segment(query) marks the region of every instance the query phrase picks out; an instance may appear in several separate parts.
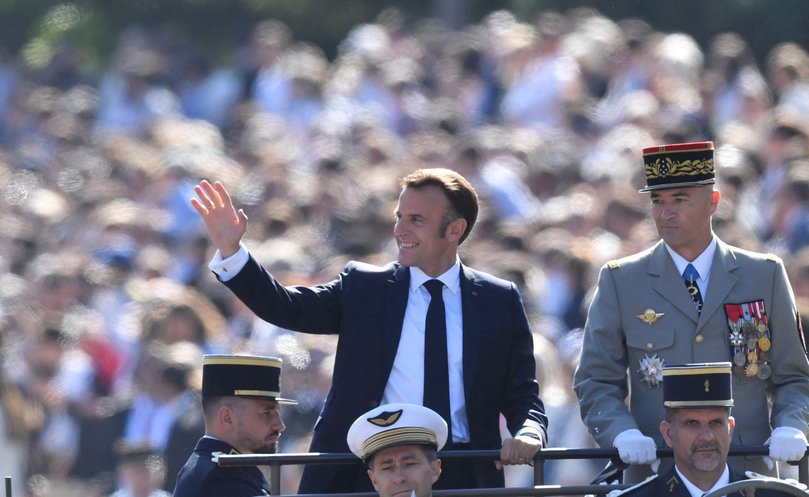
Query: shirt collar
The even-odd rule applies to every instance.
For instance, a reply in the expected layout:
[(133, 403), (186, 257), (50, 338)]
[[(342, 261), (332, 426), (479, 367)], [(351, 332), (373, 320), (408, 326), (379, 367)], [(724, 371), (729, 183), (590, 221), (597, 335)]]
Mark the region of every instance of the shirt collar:
[(686, 478), (675, 465), (675, 469), (678, 475), (681, 479), (689, 492), (694, 497), (699, 497), (730, 483), (730, 476), (727, 463), (722, 474), (712, 487), (708, 490), (704, 491), (695, 485)]
[(711, 241), (704, 251), (698, 257), (692, 261), (688, 261), (664, 243), (666, 248), (678, 270), (679, 274), (683, 274), (687, 265), (691, 263), (697, 271), (703, 281), (707, 281), (710, 271), (714, 255), (716, 251), (717, 245), (716, 239), (712, 237)]
[(460, 290), (460, 259), (456, 256), (456, 261), (447, 271), (435, 278), (430, 277), (417, 267), (410, 267), (410, 287), (411, 291), (416, 290), (426, 282), (431, 279), (439, 279), (451, 292), (456, 293)]

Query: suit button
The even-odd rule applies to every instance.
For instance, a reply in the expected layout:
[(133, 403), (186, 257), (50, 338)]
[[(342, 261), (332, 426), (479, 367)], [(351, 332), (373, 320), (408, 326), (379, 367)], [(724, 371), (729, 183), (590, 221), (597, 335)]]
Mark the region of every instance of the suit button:
[(646, 346), (647, 350), (651, 350), (650, 351), (654, 349), (654, 344), (652, 342), (648, 342)]
[(700, 334), (698, 334), (697, 336), (696, 334), (695, 340), (697, 344), (701, 344), (704, 340), (704, 336)]

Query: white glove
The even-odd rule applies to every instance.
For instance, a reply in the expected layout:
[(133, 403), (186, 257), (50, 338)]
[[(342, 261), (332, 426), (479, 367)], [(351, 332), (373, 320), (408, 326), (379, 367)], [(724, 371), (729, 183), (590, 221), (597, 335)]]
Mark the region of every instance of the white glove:
[(659, 464), (656, 454), (657, 448), (653, 439), (644, 435), (637, 429), (630, 429), (620, 433), (614, 438), (613, 446), (618, 449), (619, 455), (622, 461), (627, 464), (651, 464), (655, 463)]
[(769, 457), (774, 460), (783, 462), (790, 461), (798, 461), (803, 457), (807, 449), (807, 438), (803, 432), (795, 428), (786, 426), (776, 427), (768, 440), (769, 444)]

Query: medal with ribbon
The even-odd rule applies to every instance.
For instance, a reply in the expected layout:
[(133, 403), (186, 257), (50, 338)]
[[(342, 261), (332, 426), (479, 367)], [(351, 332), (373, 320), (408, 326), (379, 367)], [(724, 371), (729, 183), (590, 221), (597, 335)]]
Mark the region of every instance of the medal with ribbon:
[(771, 347), (771, 335), (763, 299), (751, 302), (736, 304), (725, 304), (725, 310), (730, 328), (729, 337), (734, 374), (741, 377), (756, 377), (765, 380), (771, 376), (772, 371), (769, 362), (769, 351)]
[(645, 383), (649, 388), (658, 388), (661, 386), (663, 379), (663, 372), (664, 360), (655, 354), (651, 357), (645, 355), (639, 362), (640, 367), (638, 370), (641, 382)]

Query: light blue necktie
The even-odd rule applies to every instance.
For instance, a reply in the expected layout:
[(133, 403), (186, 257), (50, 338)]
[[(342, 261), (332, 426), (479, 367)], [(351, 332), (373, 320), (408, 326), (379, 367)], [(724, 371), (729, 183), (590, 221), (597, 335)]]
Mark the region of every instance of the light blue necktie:
[(682, 275), (689, 293), (691, 296), (699, 314), (701, 311), (703, 304), (702, 296), (696, 281), (699, 277), (699, 274), (692, 264), (689, 263), (685, 269)]

